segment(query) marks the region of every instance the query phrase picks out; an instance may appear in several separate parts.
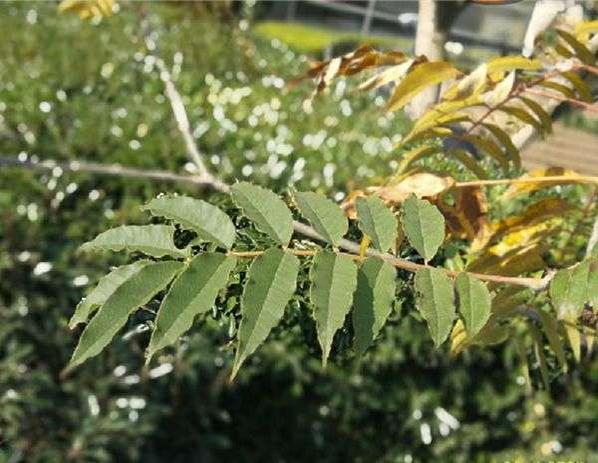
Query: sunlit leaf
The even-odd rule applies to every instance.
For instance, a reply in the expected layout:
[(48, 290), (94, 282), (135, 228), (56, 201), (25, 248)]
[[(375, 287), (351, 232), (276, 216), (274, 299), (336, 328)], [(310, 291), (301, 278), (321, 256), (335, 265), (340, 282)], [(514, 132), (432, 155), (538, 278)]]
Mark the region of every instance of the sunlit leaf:
[(357, 268), (351, 259), (346, 256), (327, 251), (322, 251), (315, 255), (310, 273), (310, 299), (314, 307), (314, 315), (316, 322), (317, 337), (322, 350), (322, 364), (326, 366), (335, 333), (343, 325), (345, 318), (349, 311), (353, 300), (353, 294), (357, 285)]
[(462, 273), (455, 279), (455, 287), (457, 292), (459, 311), (463, 318), (469, 337), (475, 337), (488, 320), (491, 312), (491, 296), (485, 284), (466, 273)]
[(433, 205), (427, 201), (418, 199), (414, 196), (410, 196), (403, 204), (402, 215), (402, 225), (406, 236), (410, 243), (423, 258), (426, 262), (433, 258), (445, 237), (445, 222), (443, 217), (439, 210)]
[(497, 125), (488, 123), (482, 123), (483, 127), (487, 129), (497, 140), (499, 143), (505, 150), (508, 155), (510, 160), (514, 163), (517, 168), (521, 167), (521, 158), (519, 150), (514, 144), (511, 139), (510, 135)]
[(515, 72), (510, 72), (507, 77), (500, 81), (495, 87), (492, 91), (488, 92), (483, 95), (483, 99), (487, 105), (492, 106), (497, 106), (505, 101), (509, 96), (513, 88), (515, 80)]
[(387, 107), (388, 111), (395, 111), (405, 106), (416, 96), (427, 88), (436, 85), (460, 75), (460, 71), (448, 62), (440, 61), (435, 62), (425, 62), (416, 66), (395, 88), (389, 100)]
[(235, 239), (235, 226), (227, 215), (219, 208), (204, 201), (184, 196), (159, 196), (148, 203), (141, 209), (148, 210), (154, 215), (168, 218), (188, 229), (195, 231), (201, 239), (210, 242), (215, 243), (229, 250)]
[(541, 122), (543, 129), (545, 133), (552, 133), (552, 119), (550, 115), (544, 110), (540, 104), (530, 98), (519, 96), (519, 100), (520, 99), (531, 109)]
[(352, 314), (352, 322), (355, 335), (354, 347), (358, 355), (362, 355), (375, 339), (390, 313), (395, 295), (396, 281), (396, 270), (392, 265), (377, 257), (370, 257), (361, 264), (358, 271), (357, 286), (354, 297), (354, 306)]
[(83, 251), (116, 251), (127, 250), (133, 252), (138, 251), (150, 256), (157, 257), (169, 256), (176, 257), (185, 257), (189, 254), (188, 250), (178, 249), (175, 245), (173, 240), (174, 232), (174, 227), (167, 225), (142, 225), (138, 226), (130, 225), (128, 226), (122, 226), (108, 230), (99, 234), (96, 238), (82, 245), (80, 249)]
[(455, 317), (455, 309), (453, 287), (451, 281), (443, 270), (435, 268), (425, 268), (417, 271), (415, 275), (416, 306), (428, 324), (429, 331), (436, 347), (440, 346), (447, 338), (451, 331)]
[(235, 377), (242, 364), (258, 347), (266, 338), (282, 317), (286, 306), (296, 287), (296, 282), (299, 266), (299, 260), (294, 256), (276, 248), (271, 248), (262, 255), (254, 260), (250, 267), (241, 302), (241, 308), (242, 318), (238, 335), (238, 345), (233, 368), (231, 375), (231, 379)]
[(531, 322), (528, 326), (533, 339), (534, 351), (535, 356), (538, 363), (545, 389), (548, 390), (550, 389), (550, 380), (547, 363), (544, 351), (544, 345), (541, 334), (538, 330)]
[(537, 59), (531, 59), (520, 56), (504, 56), (500, 57), (494, 58), (487, 63), (487, 73), (496, 81), (502, 79), (505, 72), (508, 72), (516, 70), (525, 70), (534, 71), (539, 70), (543, 67), (541, 61)]
[(585, 45), (580, 42), (572, 35), (566, 31), (557, 28), (557, 34), (574, 50), (576, 57), (580, 59), (584, 64), (592, 65), (595, 63), (595, 59), (594, 55)]
[(231, 186), (231, 190), (234, 201), (242, 210), (245, 215), (254, 222), (257, 228), (268, 235), (277, 242), (285, 247), (288, 244), (293, 232), (292, 216), (290, 211), (286, 205), (276, 194), (271, 191), (242, 181)]
[(592, 90), (588, 84), (576, 73), (571, 71), (567, 71), (560, 74), (569, 81), (573, 86), (582, 100), (583, 101), (591, 103), (593, 102)]
[[(558, 167), (550, 167), (546, 168), (542, 168), (529, 171), (526, 175), (520, 177), (520, 180), (530, 179), (530, 182), (521, 182), (513, 183), (505, 192), (501, 197), (502, 201), (510, 200), (515, 197), (523, 194), (528, 195), (541, 189), (548, 188), (561, 184), (576, 183), (576, 178), (580, 176), (577, 172), (571, 170)], [(540, 182), (534, 181), (534, 179), (544, 177), (555, 177), (561, 177), (557, 180), (549, 182)]]
[(566, 370), (567, 366), (564, 348), (559, 332), (558, 324), (551, 314), (544, 310), (538, 310), (539, 315), (543, 330), (548, 340), (550, 346), (556, 356), (559, 363), (564, 370)]
[(126, 281), (143, 267), (152, 262), (148, 260), (142, 260), (126, 265), (117, 268), (101, 278), (95, 288), (85, 297), (81, 300), (69, 322), (69, 326), (72, 330), (78, 323), (85, 323), (96, 309), (105, 303), (108, 298)]
[(397, 221), (391, 210), (387, 208), (382, 200), (376, 197), (369, 197), (367, 198), (357, 198), (356, 202), (356, 206), (360, 230), (371, 239), (375, 247), (380, 251), (385, 252), (390, 248), (394, 248), (397, 235)]
[(402, 63), (392, 66), (380, 73), (371, 77), (371, 78), (359, 85), (359, 90), (367, 90), (376, 89), (392, 82), (396, 82), (403, 78), (415, 61), (414, 59), (410, 59)]
[(205, 253), (195, 256), (183, 272), (176, 278), (167, 294), (163, 300), (155, 320), (155, 327), (147, 351), (147, 362), (159, 350), (174, 343), (186, 332), (190, 329), (196, 316), (210, 310), (220, 290), (226, 286), (230, 273), (234, 269), (236, 262), (235, 257), (229, 257), (221, 253)]
[(434, 145), (422, 145), (408, 151), (402, 155), (401, 162), (400, 162), (396, 172), (399, 174), (404, 173), (411, 165), (413, 163), (421, 159), (428, 157), (441, 151), (441, 147)]
[(99, 18), (111, 16), (113, 14), (114, 0), (62, 0), (58, 7), (60, 13), (69, 12), (78, 14), (81, 19), (89, 19), (94, 17)]
[(348, 224), (347, 219), (342, 209), (336, 204), (321, 194), (310, 192), (296, 192), (295, 199), (302, 215), (308, 219), (318, 233), (323, 237), (331, 244), (336, 245), (340, 239), (344, 236), (348, 228)]
[(452, 100), (465, 98), (479, 93), (483, 91), (486, 85), (487, 71), (487, 63), (483, 63), (477, 67), (469, 74), (454, 84), (443, 94), (443, 98), (447, 100)]
[(165, 288), (175, 275), (184, 267), (184, 263), (173, 261), (149, 263), (141, 267), (135, 274), (131, 276), (110, 295), (84, 330), (67, 368), (71, 369), (101, 352), (119, 330), (123, 327), (131, 313), (138, 308), (150, 301), (155, 294)]

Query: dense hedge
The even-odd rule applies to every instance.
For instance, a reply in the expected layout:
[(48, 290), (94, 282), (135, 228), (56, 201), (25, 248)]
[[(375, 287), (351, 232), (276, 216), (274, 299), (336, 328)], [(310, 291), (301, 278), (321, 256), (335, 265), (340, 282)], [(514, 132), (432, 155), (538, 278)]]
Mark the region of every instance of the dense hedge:
[[(78, 299), (109, 265), (125, 262), (114, 257), (90, 258), (76, 253), (77, 246), (111, 226), (144, 221), (138, 206), (162, 191), (183, 191), (180, 186), (56, 172), (43, 174), (2, 167), (0, 179), (0, 461), (213, 461), (232, 459), (239, 461), (484, 461), (516, 453), (541, 456), (541, 446), (554, 445), (570, 458), (587, 459), (598, 436), (596, 427), (598, 370), (596, 360), (587, 360), (574, 372), (556, 379), (551, 396), (539, 391), (528, 397), (520, 383), (519, 363), (509, 345), (452, 359), (445, 352), (434, 349), (408, 298), (392, 317), (375, 348), (360, 363), (336, 353), (326, 371), (321, 370), (313, 326), (306, 313), (290, 310), (268, 342), (229, 386), (226, 375), (234, 358), (229, 342), (235, 320), (221, 316), (198, 323), (186, 339), (145, 368), (141, 349), (147, 344), (143, 312), (138, 313), (110, 349), (69, 376), (60, 376), (78, 336), (65, 326)], [(340, 194), (355, 185), (367, 185), (392, 171), (392, 135), (404, 132), (405, 120), (382, 116), (367, 97), (348, 97), (341, 85), (320, 100), (310, 115), (300, 109), (309, 88), (286, 89), (285, 83), (304, 69), (305, 59), (277, 41), (262, 42), (228, 24), (190, 15), (183, 7), (151, 7), (152, 18), (161, 55), (180, 66), (177, 83), (186, 100), (197, 136), (215, 171), (228, 180), (245, 178), (281, 191), (290, 184)], [(0, 44), (0, 155), (77, 159), (152, 168), (183, 170), (187, 161), (158, 77), (139, 40), (135, 7), (95, 26), (57, 13), (52, 4), (13, 4), (0, 10), (0, 25), (6, 37)], [(237, 302), (234, 295), (222, 305), (233, 307)], [(212, 197), (211, 201), (228, 205), (226, 198)]]

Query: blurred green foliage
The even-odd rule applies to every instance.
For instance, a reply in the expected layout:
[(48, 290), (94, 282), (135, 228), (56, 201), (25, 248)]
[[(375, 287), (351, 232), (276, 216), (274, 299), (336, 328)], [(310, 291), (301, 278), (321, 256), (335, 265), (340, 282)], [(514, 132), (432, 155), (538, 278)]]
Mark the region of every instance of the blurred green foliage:
[[(378, 342), (360, 363), (348, 354), (335, 353), (327, 370), (322, 372), (311, 316), (294, 300), (280, 326), (241, 372), (234, 385), (226, 381), (233, 357), (234, 318), (227, 316), (237, 303), (236, 296), (218, 302), (219, 310), (197, 323), (189, 335), (147, 367), (143, 367), (143, 350), (148, 341), (144, 326), (153, 316), (139, 311), (107, 351), (67, 377), (60, 376), (78, 337), (65, 326), (79, 298), (110, 266), (124, 262), (125, 257), (79, 255), (76, 248), (102, 230), (124, 223), (143, 223), (146, 219), (138, 206), (163, 191), (193, 192), (169, 184), (65, 173), (57, 169), (47, 174), (2, 167), (0, 181), (0, 462), (118, 461), (390, 461), (500, 461), (517, 456), (545, 458), (542, 448), (563, 457), (590, 461), (598, 436), (596, 424), (598, 371), (596, 360), (587, 360), (569, 374), (556, 378), (551, 393), (536, 392), (526, 397), (515, 351), (509, 345), (470, 352), (455, 360), (434, 349), (407, 296), (400, 300)], [(351, 96), (341, 83), (318, 101), (310, 115), (301, 109), (310, 87), (288, 87), (288, 81), (305, 71), (305, 59), (276, 39), (263, 41), (233, 24), (193, 15), (181, 5), (151, 5), (149, 13), (158, 50), (170, 66), (185, 99), (196, 136), (214, 171), (227, 180), (248, 179), (281, 191), (289, 186), (326, 191), (338, 199), (354, 185), (367, 185), (389, 174), (396, 164), (391, 153), (393, 138), (405, 131), (405, 119), (383, 115), (372, 96)], [(68, 160), (76, 159), (179, 171), (190, 169), (157, 73), (139, 38), (139, 6), (134, 4), (107, 21), (96, 24), (57, 14), (53, 3), (5, 4), (0, 12), (0, 26), (6, 39), (0, 42), (0, 155)], [(347, 344), (348, 336), (341, 332), (336, 344)], [(246, 240), (260, 240), (249, 233)]]

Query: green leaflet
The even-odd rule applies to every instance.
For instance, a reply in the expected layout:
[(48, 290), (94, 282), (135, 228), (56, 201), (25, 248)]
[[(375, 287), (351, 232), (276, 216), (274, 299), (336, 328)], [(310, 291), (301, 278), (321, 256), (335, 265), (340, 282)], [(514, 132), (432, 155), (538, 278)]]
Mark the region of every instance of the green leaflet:
[(530, 98), (519, 96), (519, 100), (520, 99), (533, 111), (540, 121), (546, 133), (552, 133), (552, 118), (544, 109), (540, 104)]
[(581, 60), (585, 64), (592, 65), (595, 63), (595, 59), (594, 55), (584, 44), (580, 42), (572, 35), (566, 31), (558, 29), (556, 31), (559, 36), (574, 50), (575, 56)]
[(185, 196), (163, 196), (154, 199), (141, 208), (149, 211), (154, 215), (168, 218), (197, 233), (199, 237), (206, 241), (215, 243), (229, 250), (235, 239), (235, 229), (234, 225), (228, 216), (219, 208), (204, 201)]
[(533, 345), (535, 356), (539, 366), (541, 374), (542, 379), (546, 390), (550, 390), (550, 380), (548, 371), (548, 367), (544, 351), (544, 345), (540, 331), (531, 323), (528, 326), (533, 339)]
[(85, 297), (79, 302), (74, 313), (69, 322), (69, 328), (73, 329), (77, 324), (87, 322), (92, 313), (108, 299), (114, 292), (119, 287), (142, 268), (153, 261), (147, 260), (142, 260), (126, 265), (117, 268), (101, 278), (95, 288)]
[(505, 150), (508, 155), (510, 160), (517, 166), (515, 167), (521, 167), (521, 160), (520, 153), (518, 149), (514, 144), (511, 139), (508, 133), (498, 126), (494, 124), (486, 123), (481, 124), (493, 135), (502, 146)]
[[(588, 278), (588, 286), (587, 291), (588, 301), (591, 306), (596, 310), (598, 310), (598, 259), (590, 261), (589, 273)], [(594, 249), (598, 249), (597, 245)]]
[(394, 251), (397, 234), (397, 222), (395, 217), (391, 210), (386, 207), (384, 203), (380, 198), (372, 196), (365, 198), (357, 198), (356, 203), (356, 208), (359, 221), (359, 229), (366, 235), (370, 237), (375, 247), (380, 251), (385, 252), (391, 247)]
[(295, 195), (296, 202), (303, 216), (309, 220), (318, 233), (332, 245), (336, 245), (340, 239), (344, 236), (348, 228), (348, 221), (342, 209), (332, 201), (320, 194), (309, 192), (297, 192)]
[(157, 257), (169, 256), (176, 257), (188, 257), (188, 251), (178, 249), (174, 244), (173, 238), (174, 228), (168, 225), (142, 225), (140, 226), (122, 226), (108, 230), (99, 234), (95, 239), (82, 245), (80, 249), (84, 251), (106, 250), (119, 251), (123, 250), (138, 251), (150, 256)]
[(444, 239), (445, 235), (445, 223), (444, 218), (438, 209), (426, 200), (421, 200), (412, 195), (403, 203), (403, 211), (402, 222), (405, 233), (410, 243), (423, 258), (426, 262), (433, 258)]
[(281, 245), (286, 246), (289, 242), (293, 231), (292, 218), (291, 212), (283, 201), (273, 192), (246, 182), (240, 182), (232, 185), (231, 190), (234, 201), (243, 211), (246, 216), (254, 222), (258, 229), (269, 235), (273, 239)]
[(208, 311), (213, 305), (219, 291), (226, 286), (230, 273), (236, 265), (236, 258), (227, 256), (221, 253), (207, 253), (197, 255), (183, 272), (176, 278), (161, 305), (155, 320), (155, 328), (152, 334), (147, 351), (147, 361), (150, 361), (155, 352), (168, 345), (172, 344), (183, 334), (190, 329), (194, 319), (197, 315)]
[(492, 298), (485, 284), (479, 280), (465, 273), (460, 273), (455, 281), (455, 287), (457, 292), (459, 304), (459, 310), (463, 318), (469, 338), (475, 337), (489, 319), (491, 311), (491, 304)]
[(590, 265), (590, 261), (584, 261), (574, 268), (561, 270), (557, 272), (550, 284), (549, 293), (552, 303), (557, 312), (559, 319), (564, 320), (580, 314), (588, 295), (588, 285)]
[(326, 365), (335, 333), (343, 324), (352, 302), (357, 283), (357, 268), (350, 258), (346, 256), (327, 251), (322, 251), (315, 255), (310, 273), (310, 299), (315, 307), (314, 314), (316, 322), (317, 334), (322, 351), (322, 360), (324, 367)]
[(71, 369), (101, 352), (119, 330), (126, 322), (131, 312), (150, 301), (155, 294), (165, 288), (175, 275), (184, 267), (184, 263), (173, 261), (148, 263), (141, 268), (110, 295), (84, 330), (80, 338), (67, 369)]
[(543, 330), (551, 347), (555, 354), (560, 365), (563, 370), (567, 370), (567, 365), (564, 348), (558, 329), (558, 325), (556, 320), (549, 313), (544, 310), (538, 310), (539, 315)]
[(422, 268), (415, 273), (416, 306), (426, 321), (432, 338), (437, 348), (441, 345), (447, 338), (451, 331), (455, 315), (454, 293), (451, 281), (444, 271), (434, 268)]
[(239, 329), (237, 351), (231, 376), (231, 380), (235, 377), (240, 367), (249, 355), (251, 355), (266, 338), (282, 317), (287, 303), (295, 291), (299, 262), (296, 257), (277, 248), (271, 248), (262, 255), (254, 260), (248, 272), (248, 279), (243, 294), (241, 303), (242, 319)]
[(509, 160), (506, 154), (502, 150), (500, 146), (495, 143), (492, 139), (473, 135), (461, 135), (457, 138), (470, 142), (480, 151), (491, 157), (499, 163), (503, 171), (508, 172), (509, 166)]
[(354, 306), (352, 314), (352, 322), (355, 336), (354, 345), (357, 355), (362, 355), (375, 339), (391, 311), (396, 289), (396, 272), (394, 267), (386, 261), (376, 257), (370, 257), (363, 262), (359, 268), (357, 279), (357, 287), (354, 297)]

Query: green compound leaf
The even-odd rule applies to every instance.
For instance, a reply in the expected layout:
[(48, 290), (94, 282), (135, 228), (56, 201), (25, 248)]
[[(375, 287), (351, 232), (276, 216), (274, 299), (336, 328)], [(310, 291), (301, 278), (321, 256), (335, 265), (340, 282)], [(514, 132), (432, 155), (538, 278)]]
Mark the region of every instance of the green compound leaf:
[(267, 234), (278, 243), (285, 246), (289, 243), (293, 230), (291, 212), (283, 201), (273, 192), (246, 182), (240, 182), (235, 184), (231, 187), (232, 195), (235, 202), (243, 211), (246, 216), (254, 222), (258, 229)]
[(296, 287), (296, 282), (299, 266), (299, 260), (294, 256), (276, 248), (271, 248), (253, 262), (248, 272), (248, 279), (243, 294), (241, 304), (242, 319), (239, 330), (237, 351), (231, 376), (231, 381), (236, 375), (241, 365), (257, 348), (266, 338), (282, 317), (286, 306)]
[(67, 369), (71, 369), (101, 352), (126, 322), (131, 312), (150, 301), (155, 294), (165, 288), (177, 273), (184, 267), (184, 263), (173, 261), (148, 262), (132, 275), (110, 295), (84, 330), (80, 338)]
[(549, 293), (553, 306), (557, 312), (559, 319), (563, 320), (578, 316), (581, 312), (585, 302), (588, 298), (588, 288), (591, 261), (586, 261), (581, 263), (574, 268), (561, 270), (557, 272), (550, 284)]
[(460, 273), (455, 281), (455, 287), (457, 292), (459, 303), (459, 310), (463, 318), (468, 335), (471, 339), (476, 336), (489, 319), (491, 312), (491, 296), (485, 284), (479, 280), (465, 273)]
[(390, 248), (394, 249), (397, 236), (397, 222), (395, 217), (391, 210), (386, 207), (383, 201), (379, 198), (373, 196), (366, 198), (357, 198), (356, 203), (356, 208), (359, 221), (359, 228), (365, 235), (369, 236), (376, 248), (380, 251), (385, 252)]
[(354, 345), (357, 355), (363, 355), (376, 337), (386, 321), (391, 311), (396, 289), (396, 270), (391, 264), (377, 257), (370, 257), (363, 262), (358, 270), (357, 287), (354, 297), (354, 306), (352, 314), (352, 321), (355, 338)]
[(150, 211), (152, 215), (157, 216), (165, 217), (178, 223), (184, 227), (196, 232), (200, 238), (206, 241), (214, 243), (229, 250), (235, 239), (235, 229), (234, 225), (228, 216), (219, 208), (204, 201), (185, 196), (163, 196), (154, 199), (141, 208)]
[(80, 302), (77, 306), (74, 313), (69, 322), (69, 328), (73, 329), (78, 323), (85, 323), (96, 309), (103, 304), (114, 292), (120, 286), (143, 267), (152, 262), (148, 260), (142, 260), (126, 265), (117, 268), (101, 278), (95, 288), (85, 297)]
[(191, 328), (194, 319), (197, 315), (208, 311), (213, 305), (220, 290), (226, 286), (231, 272), (236, 266), (236, 257), (229, 257), (221, 253), (206, 253), (197, 255), (183, 272), (177, 277), (163, 301), (156, 317), (155, 326), (147, 351), (147, 362), (159, 350), (174, 343), (182, 335)]
[(426, 321), (432, 338), (437, 348), (449, 337), (455, 317), (455, 309), (453, 288), (450, 280), (444, 271), (434, 268), (424, 268), (417, 271), (415, 275), (416, 306)]
[(142, 225), (140, 226), (122, 226), (108, 230), (99, 234), (95, 239), (82, 245), (80, 249), (83, 251), (95, 251), (99, 250), (104, 251), (108, 250), (115, 251), (127, 250), (130, 251), (138, 251), (150, 256), (157, 257), (169, 256), (176, 257), (188, 257), (188, 251), (183, 250), (176, 248), (173, 239), (174, 227), (167, 225)]
[(296, 192), (295, 198), (302, 215), (309, 220), (317, 232), (331, 244), (336, 245), (340, 239), (344, 236), (348, 228), (348, 221), (342, 209), (336, 204), (321, 194), (309, 192)]
[[(588, 278), (588, 286), (587, 290), (588, 302), (595, 310), (598, 310), (598, 260), (591, 260), (590, 263)], [(597, 245), (595, 249), (598, 249)]]
[(403, 203), (403, 211), (402, 222), (405, 233), (410, 243), (423, 258), (426, 262), (433, 258), (444, 239), (445, 235), (445, 223), (444, 218), (438, 209), (426, 200), (421, 200), (412, 195)]
[(322, 351), (322, 361), (325, 368), (334, 336), (337, 331), (343, 324), (346, 316), (350, 309), (357, 283), (357, 268), (350, 257), (327, 251), (322, 251), (315, 255), (310, 273), (310, 299), (315, 307), (314, 315), (316, 322), (317, 335)]

